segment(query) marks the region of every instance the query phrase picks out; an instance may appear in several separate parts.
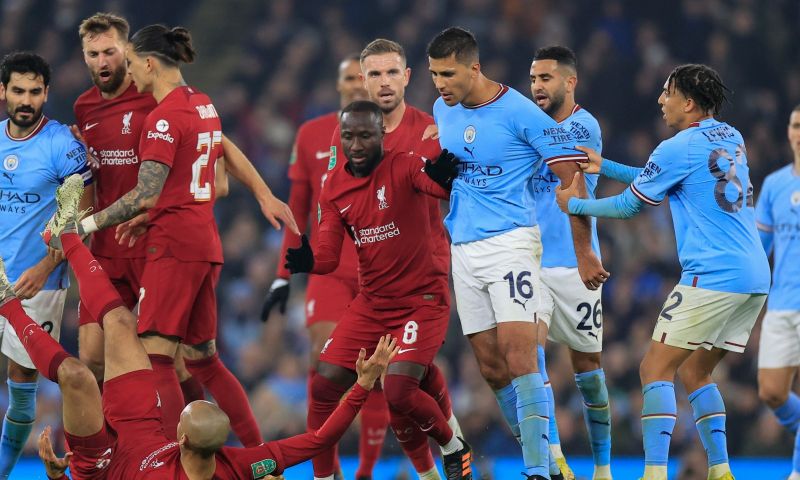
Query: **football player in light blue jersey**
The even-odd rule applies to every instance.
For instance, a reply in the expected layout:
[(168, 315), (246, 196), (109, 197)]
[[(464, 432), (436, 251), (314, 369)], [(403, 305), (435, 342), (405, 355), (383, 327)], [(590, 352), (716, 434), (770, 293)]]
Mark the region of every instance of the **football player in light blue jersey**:
[[(537, 314), (540, 320), (538, 328), (538, 364), (550, 402), (549, 437), (551, 456), (550, 475), (561, 473), (565, 479), (575, 479), (574, 474), (568, 466), (561, 448), (555, 413), (555, 404), (545, 361), (545, 343), (549, 339), (568, 346), (577, 385), (584, 402), (584, 417), (592, 449), (594, 465), (593, 480), (611, 480), (610, 459), (611, 442), (610, 409), (604, 372), (601, 366), (602, 326), (601, 289), (590, 290), (581, 282), (574, 250), (568, 247), (573, 244), (569, 218), (559, 209), (555, 199), (555, 190), (560, 181), (544, 163), (535, 177), (534, 190), (537, 217), (540, 222), (543, 249), (541, 277), (542, 301)], [(530, 70), (531, 93), (538, 106), (574, 137), (576, 142), (600, 152), (602, 148), (600, 127), (596, 119), (575, 102), (575, 89), (578, 82), (576, 57), (573, 51), (563, 46), (551, 46), (537, 49)], [(598, 174), (586, 174), (585, 179), (588, 197), (593, 199)], [(591, 218), (592, 226), (592, 249), (600, 257), (595, 218)]]
[(764, 182), (756, 206), (756, 222), (767, 255), (774, 249), (773, 281), (768, 301), (767, 312), (763, 320), (759, 346), (758, 369), (759, 396), (774, 412), (780, 424), (796, 435), (790, 480), (800, 480), (800, 398), (791, 390), (795, 375), (800, 364), (800, 260), (800, 167), (800, 104), (791, 113), (788, 128), (788, 139), (794, 155), (794, 162), (769, 175)]
[(644, 204), (657, 205), (669, 196), (682, 273), (680, 282), (669, 295), (659, 316), (649, 348), (639, 368), (643, 389), (642, 427), (645, 452), (645, 480), (666, 480), (669, 443), (676, 419), (676, 402), (673, 382), (677, 372), (688, 393), (699, 435), (708, 455), (709, 479), (732, 479), (728, 459), (725, 431), (725, 406), (721, 395), (711, 376), (714, 369), (728, 351), (743, 352), (769, 289), (769, 265), (757, 233), (745, 146), (741, 135), (735, 128), (714, 118), (725, 100), (726, 88), (715, 71), (706, 65), (686, 64), (675, 68), (668, 77), (658, 101), (667, 126), (679, 131), (658, 146), (643, 169), (628, 167), (602, 158), (594, 151), (584, 148), (590, 159), (585, 171), (598, 172), (631, 185), (621, 195), (597, 200), (575, 199), (575, 188), (557, 189), (557, 201), (561, 209), (571, 214), (626, 218), (636, 214)]
[[(28, 52), (17, 52), (6, 55), (0, 65), (0, 99), (5, 100), (9, 119), (0, 123), (3, 132), (0, 136), (0, 254), (5, 261), (7, 274), (26, 312), (55, 338), (59, 338), (62, 315), (68, 282), (66, 266), (50, 257), (39, 234), (56, 209), (55, 192), (61, 181), (73, 173), (82, 173), (87, 184), (91, 182), (91, 172), (87, 166), (84, 146), (75, 140), (67, 127), (43, 116), (43, 106), (47, 99), (50, 71), (46, 62), (39, 56)], [(0, 451), (0, 479), (8, 478), (34, 425), (37, 372), (14, 331), (4, 317), (0, 317), (0, 350), (8, 359), (9, 406), (4, 418)], [(90, 204), (93, 197), (91, 192), (83, 198)]]
[[(461, 161), (457, 178), (453, 181), (450, 212), (445, 221), (452, 240), (452, 268), (457, 305), (463, 331), (471, 343), (483, 376), (494, 391), (505, 418), (517, 438), (521, 441), (527, 479), (550, 478), (548, 436), (549, 400), (537, 366), (536, 345), (537, 334), (536, 313), (540, 301), (539, 268), (542, 249), (536, 218), (532, 177), (544, 161), (565, 184), (573, 183), (583, 189), (583, 178), (573, 179), (573, 173), (581, 173), (575, 162), (586, 160), (575, 148), (575, 139), (530, 100), (515, 90), (486, 78), (481, 72), (477, 42), (471, 32), (454, 26), (439, 33), (428, 45), (429, 69), (440, 96), (433, 109), (442, 148), (458, 155)], [(581, 278), (588, 288), (597, 289), (608, 276), (591, 248), (589, 219), (572, 217), (571, 221)]]

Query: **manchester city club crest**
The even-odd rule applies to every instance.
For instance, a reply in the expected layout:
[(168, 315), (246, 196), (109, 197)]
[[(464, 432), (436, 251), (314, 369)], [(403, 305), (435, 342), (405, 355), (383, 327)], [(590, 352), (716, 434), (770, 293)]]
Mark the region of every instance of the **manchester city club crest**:
[(476, 134), (476, 130), (474, 126), (470, 125), (468, 126), (467, 126), (464, 132), (464, 141), (467, 143), (471, 143), (475, 140)]
[(800, 191), (794, 191), (791, 196), (790, 200), (792, 207), (797, 207), (800, 203)]
[(8, 171), (13, 171), (17, 169), (19, 165), (19, 160), (17, 156), (13, 155), (9, 155), (4, 158), (3, 165), (4, 169)]

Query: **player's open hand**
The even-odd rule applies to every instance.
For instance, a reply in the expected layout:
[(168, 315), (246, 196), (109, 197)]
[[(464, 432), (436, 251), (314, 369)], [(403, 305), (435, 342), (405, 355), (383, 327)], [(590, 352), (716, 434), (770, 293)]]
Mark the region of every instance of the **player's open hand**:
[(387, 369), (389, 363), (399, 351), (399, 346), (396, 339), (389, 334), (381, 337), (375, 350), (371, 357), (365, 360), (366, 356), (366, 350), (362, 348), (360, 350), (358, 359), (356, 363), (356, 370), (358, 377), (357, 381), (361, 387), (367, 390), (371, 390), (375, 383)]
[(55, 479), (61, 478), (64, 474), (69, 465), (70, 460), (72, 456), (72, 452), (67, 452), (64, 458), (60, 458), (55, 455), (50, 437), (51, 427), (47, 426), (40, 435), (38, 441), (38, 453), (44, 464), (48, 478)]
[(601, 155), (596, 151), (588, 147), (576, 145), (575, 148), (587, 154), (589, 161), (587, 162), (581, 162), (577, 164), (585, 174), (599, 174), (603, 160)]
[(569, 214), (568, 202), (572, 197), (580, 198), (579, 191), (579, 185), (581, 172), (574, 172), (573, 180), (568, 187), (564, 188), (561, 183), (556, 189), (556, 200), (559, 207), (564, 213)]
[(597, 290), (601, 285), (607, 281), (610, 276), (610, 272), (606, 271), (600, 260), (593, 251), (588, 252), (587, 254), (577, 255), (578, 270), (580, 277), (587, 289), (592, 290)]
[(432, 124), (427, 126), (423, 133), (422, 141), (431, 140), (438, 140), (439, 138), (438, 126), (436, 124)]
[(271, 194), (263, 199), (259, 199), (261, 210), (264, 216), (272, 225), (277, 230), (281, 230), (281, 221), (293, 234), (300, 235), (301, 233), (297, 225), (293, 214), (289, 206)]
[(452, 153), (445, 149), (443, 149), (435, 163), (430, 161), (430, 159), (426, 159), (424, 169), (426, 174), (435, 182), (448, 191), (452, 188), (452, 184), (454, 180), (458, 175), (458, 167), (460, 160)]
[(48, 277), (53, 270), (55, 266), (49, 257), (46, 262), (53, 265), (52, 269), (42, 261), (26, 270), (21, 274), (14, 286), (14, 290), (18, 299), (23, 300), (33, 298), (44, 286)]
[(136, 216), (132, 219), (117, 225), (115, 233), (115, 238), (119, 245), (133, 247), (140, 238), (146, 234), (149, 217), (148, 213), (146, 212)]
[(287, 250), (285, 267), (293, 274), (300, 273), (307, 273), (312, 271), (314, 266), (314, 256), (307, 235), (303, 234), (301, 237), (301, 246), (298, 248), (288, 248)]
[(285, 314), (286, 310), (286, 306), (290, 293), (289, 280), (282, 278), (276, 278), (272, 284), (262, 307), (261, 318), (263, 322), (267, 322), (272, 309), (277, 305), (280, 313)]

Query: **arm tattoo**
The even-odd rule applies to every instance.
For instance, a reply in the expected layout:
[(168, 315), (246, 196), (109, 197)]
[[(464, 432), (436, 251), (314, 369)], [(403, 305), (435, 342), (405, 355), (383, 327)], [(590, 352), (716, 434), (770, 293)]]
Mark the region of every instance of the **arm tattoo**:
[(140, 167), (137, 184), (135, 188), (127, 193), (103, 210), (93, 215), (99, 229), (101, 229), (127, 221), (153, 205), (160, 194), (170, 170), (167, 165), (153, 161), (143, 161)]

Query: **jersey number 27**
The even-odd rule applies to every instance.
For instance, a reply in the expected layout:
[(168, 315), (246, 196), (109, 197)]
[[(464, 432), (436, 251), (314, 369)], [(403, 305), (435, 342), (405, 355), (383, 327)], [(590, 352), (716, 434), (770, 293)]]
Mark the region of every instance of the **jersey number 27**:
[(196, 201), (210, 201), (212, 198), (212, 186), (209, 180), (209, 170), (208, 166), (211, 152), (215, 146), (222, 141), (222, 131), (214, 131), (212, 132), (202, 132), (198, 134), (197, 151), (199, 152), (199, 156), (192, 165), (192, 177), (190, 185), (190, 192)]

